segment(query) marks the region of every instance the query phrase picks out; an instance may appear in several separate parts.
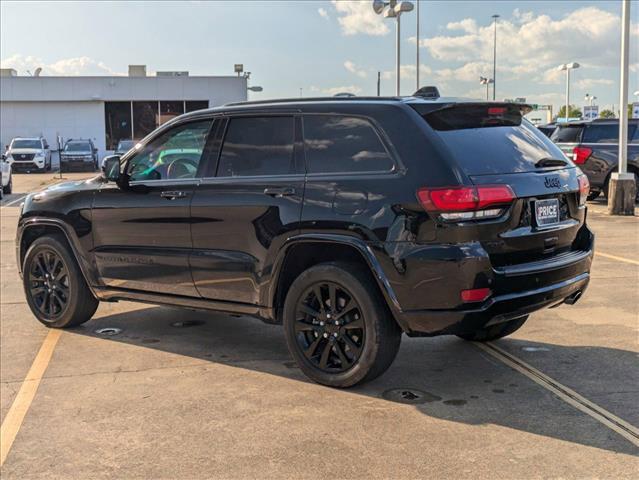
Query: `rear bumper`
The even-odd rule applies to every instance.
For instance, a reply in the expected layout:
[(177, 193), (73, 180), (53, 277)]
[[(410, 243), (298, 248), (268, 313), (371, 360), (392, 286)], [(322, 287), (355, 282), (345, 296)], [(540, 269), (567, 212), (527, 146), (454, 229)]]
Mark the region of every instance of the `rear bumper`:
[[(507, 321), (547, 307), (556, 306), (566, 301), (573, 303), (587, 289), (594, 250), (594, 234), (583, 224), (571, 251), (541, 260), (501, 267), (492, 267), (488, 254), (476, 243), (444, 247), (458, 249), (457, 255), (448, 254), (445, 260), (434, 261), (431, 251), (418, 250), (403, 256), (403, 282), (396, 276), (389, 281), (398, 297), (398, 304), (393, 313), (406, 333), (413, 336), (470, 333), (486, 325)], [(479, 303), (462, 303), (460, 297), (461, 289), (489, 288), (493, 293), (486, 301)]]
[(407, 328), (407, 333), (411, 336), (429, 336), (433, 335), (471, 333), (484, 326), (500, 323), (522, 316), (547, 307), (556, 306), (573, 297), (584, 292), (588, 285), (590, 277), (589, 273), (583, 273), (577, 276), (561, 282), (532, 290), (495, 296), (479, 308), (470, 310), (416, 311), (404, 312), (400, 315)]

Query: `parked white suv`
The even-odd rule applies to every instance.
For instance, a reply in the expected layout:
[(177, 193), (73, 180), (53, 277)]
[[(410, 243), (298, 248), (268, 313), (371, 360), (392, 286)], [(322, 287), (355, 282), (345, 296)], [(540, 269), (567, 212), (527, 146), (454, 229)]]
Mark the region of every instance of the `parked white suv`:
[(6, 160), (3, 154), (0, 163), (0, 199), (5, 194), (12, 194), (12, 168), (10, 164)]
[(26, 171), (28, 172), (38, 170), (43, 172), (51, 169), (51, 152), (47, 141), (42, 137), (19, 137), (13, 139), (7, 147), (6, 156), (7, 162), (11, 164), (13, 170), (18, 171)]

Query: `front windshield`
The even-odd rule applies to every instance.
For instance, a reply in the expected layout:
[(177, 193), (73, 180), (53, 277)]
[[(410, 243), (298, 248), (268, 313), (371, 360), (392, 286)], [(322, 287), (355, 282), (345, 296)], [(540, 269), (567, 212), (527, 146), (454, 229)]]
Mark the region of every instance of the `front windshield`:
[(20, 148), (29, 149), (41, 149), (42, 146), (39, 140), (25, 139), (14, 139), (11, 145), (11, 149), (22, 149)]
[(66, 152), (89, 152), (91, 151), (91, 147), (89, 143), (85, 142), (72, 142), (66, 144), (64, 150)]

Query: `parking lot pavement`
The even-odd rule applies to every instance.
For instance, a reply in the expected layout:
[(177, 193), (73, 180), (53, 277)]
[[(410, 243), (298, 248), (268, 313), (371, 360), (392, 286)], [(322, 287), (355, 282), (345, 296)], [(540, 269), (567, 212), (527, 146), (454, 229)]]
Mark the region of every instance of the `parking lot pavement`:
[[(578, 304), (536, 313), (516, 335), (493, 343), (499, 349), (595, 404), (599, 411), (624, 423), (611, 426), (557, 395), (532, 374), (517, 372), (496, 355), (453, 337), (404, 339), (397, 359), (389, 371), (377, 381), (349, 390), (330, 389), (308, 382), (289, 357), (281, 329), (249, 318), (128, 303), (102, 304), (93, 321), (60, 335), (45, 373), (2, 468), (2, 478), (112, 478), (329, 478), (401, 477), (406, 478), (491, 478), (572, 477), (635, 478), (639, 469), (639, 447), (620, 433), (622, 425), (639, 425), (638, 313), (639, 309), (639, 219), (606, 216), (604, 203), (591, 203), (588, 220), (597, 234), (597, 250), (590, 287)], [(32, 317), (25, 303), (15, 265), (13, 239), (18, 212), (17, 205), (2, 208), (1, 251), (1, 412), (3, 423), (24, 384), (42, 345), (51, 345), (49, 332)], [(37, 179), (16, 178), (16, 187), (37, 188)], [(106, 327), (123, 329), (119, 335), (103, 336), (94, 331)], [(174, 327), (172, 323), (190, 321), (192, 326)]]

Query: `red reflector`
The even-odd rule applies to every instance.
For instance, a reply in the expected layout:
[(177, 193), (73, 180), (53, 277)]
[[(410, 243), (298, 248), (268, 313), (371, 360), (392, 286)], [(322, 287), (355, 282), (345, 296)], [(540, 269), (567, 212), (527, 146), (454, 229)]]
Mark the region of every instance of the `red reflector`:
[(584, 164), (591, 154), (593, 149), (586, 147), (574, 147), (573, 152), (573, 162), (579, 165)]
[(489, 107), (488, 110), (487, 109), (489, 115), (501, 115), (505, 113), (506, 113), (507, 109), (504, 107)]
[(461, 298), (464, 303), (479, 302), (486, 300), (492, 293), (489, 288), (481, 288), (477, 289), (461, 290)]
[(514, 200), (515, 196), (511, 188), (507, 185), (485, 185), (487, 186), (465, 187), (459, 187), (436, 189), (421, 189), (417, 191), (417, 196), (419, 201), (426, 210), (433, 211), (447, 212), (456, 211), (471, 211), (485, 208), (492, 205), (507, 204)]
[(589, 181), (586, 175), (580, 175), (577, 179), (578, 181), (580, 197), (579, 201), (579, 205), (585, 205), (590, 189)]

